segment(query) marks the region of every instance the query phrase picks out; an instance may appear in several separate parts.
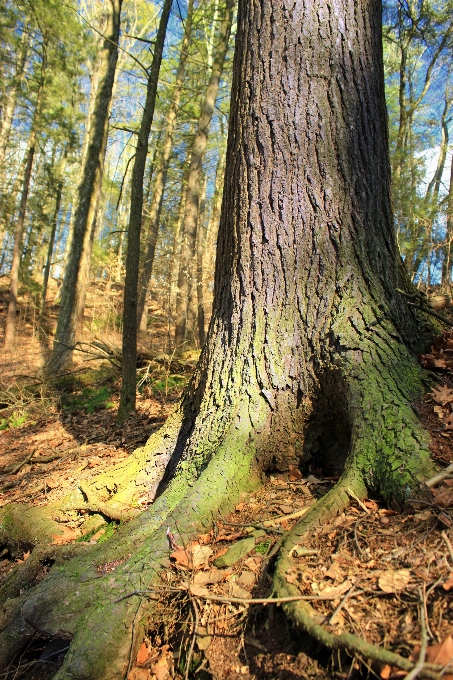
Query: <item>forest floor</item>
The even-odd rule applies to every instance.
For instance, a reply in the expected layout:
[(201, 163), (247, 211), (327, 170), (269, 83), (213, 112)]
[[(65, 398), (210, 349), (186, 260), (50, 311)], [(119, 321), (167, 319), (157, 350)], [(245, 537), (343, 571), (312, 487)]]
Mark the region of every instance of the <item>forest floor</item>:
[[(166, 680), (170, 678), (270, 680), (317, 680), (377, 677), (387, 680), (406, 676), (404, 672), (324, 649), (290, 627), (278, 603), (254, 603), (255, 599), (272, 598), (272, 565), (283, 536), (305, 511), (336, 482), (323, 476), (322, 469), (303, 474), (293, 467), (289, 472), (269, 474), (260, 490), (243, 498), (229, 517), (218, 519), (210, 532), (194, 539), (190, 545), (178, 545), (178, 526), (170, 527), (171, 568), (164, 575), (147, 633), (132, 664), (128, 680)], [(312, 604), (316, 620), (335, 634), (350, 632), (374, 644), (417, 660), (422, 639), (427, 638), (426, 662), (448, 665), (453, 655), (453, 478), (426, 489), (424, 498), (401, 514), (384, 506), (379, 499), (351, 500), (350, 508), (328, 525), (319, 528), (296, 547), (295, 566), (286, 576)], [(64, 495), (78, 482), (107, 469), (145, 443), (151, 433), (165, 421), (192, 372), (197, 353), (178, 361), (165, 353), (165, 323), (155, 324), (160, 335), (149, 361), (144, 361), (136, 413), (120, 426), (115, 420), (120, 385), (118, 371), (110, 361), (90, 361), (89, 366), (80, 359), (77, 370), (58, 385), (45, 386), (36, 379), (43, 356), (42, 337), (31, 305), (22, 314), (16, 352), (0, 359), (0, 507), (13, 502), (43, 505)], [(453, 461), (453, 334), (445, 333), (430, 353), (421, 358), (435, 385), (414, 408), (431, 434), (431, 453), (440, 470)], [(6, 678), (50, 680), (62, 662), (66, 650), (54, 642), (39, 645), (38, 640), (15, 662)], [(82, 518), (65, 524), (65, 534), (59, 541), (103, 542), (113, 535), (118, 525), (101, 517), (89, 533), (81, 535)], [(12, 555), (0, 547), (0, 583), (29, 553)], [(118, 346), (119, 334), (99, 335), (111, 347)], [(89, 328), (87, 346), (94, 337)], [(453, 680), (453, 673), (441, 676)]]

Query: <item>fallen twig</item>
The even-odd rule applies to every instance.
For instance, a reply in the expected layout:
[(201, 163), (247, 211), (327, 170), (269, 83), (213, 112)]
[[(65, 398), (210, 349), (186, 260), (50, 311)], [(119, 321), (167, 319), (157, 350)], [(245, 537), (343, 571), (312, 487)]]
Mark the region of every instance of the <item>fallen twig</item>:
[(421, 644), (419, 658), (416, 664), (412, 670), (408, 674), (405, 680), (415, 680), (420, 673), (423, 669), (425, 660), (428, 643), (428, 637), (425, 619), (425, 605), (423, 602), (420, 607), (420, 618), (421, 640)]
[(185, 673), (185, 680), (189, 680), (190, 666), (193, 654), (196, 638), (197, 632), (198, 634), (199, 618), (198, 610), (195, 599), (191, 598), (191, 603), (195, 616), (195, 621), (192, 636), (191, 643), (187, 657)]
[[(441, 531), (441, 536), (444, 541), (446, 545), (451, 559), (453, 564), (453, 548), (451, 543), (445, 531)], [(452, 569), (450, 566), (450, 570)]]
[(347, 600), (356, 590), (358, 584), (354, 584), (345, 595), (332, 614), (329, 620), (329, 624), (331, 625), (334, 623), (337, 616), (341, 610), (344, 606)]
[(363, 509), (366, 514), (370, 514), (370, 511), (351, 489), (348, 487), (346, 490), (349, 496), (358, 503), (359, 506)]
[(453, 471), (453, 463), (446, 468), (425, 482), (425, 485), (429, 488), (431, 488), (449, 476)]

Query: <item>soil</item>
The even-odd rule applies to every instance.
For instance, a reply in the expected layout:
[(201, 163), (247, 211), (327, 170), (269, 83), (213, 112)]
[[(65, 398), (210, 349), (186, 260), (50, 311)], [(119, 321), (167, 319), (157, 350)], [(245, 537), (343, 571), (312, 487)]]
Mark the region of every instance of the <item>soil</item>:
[[(244, 497), (230, 517), (218, 518), (211, 532), (194, 539), (190, 546), (179, 546), (177, 527), (170, 527), (169, 549), (174, 566), (164, 575), (161, 589), (152, 594), (158, 598), (137, 658), (131, 660), (129, 680), (166, 680), (170, 678), (277, 680), (383, 677), (405, 677), (391, 668), (368, 664), (366, 660), (326, 650), (290, 626), (277, 603), (246, 603), (251, 599), (272, 597), (272, 565), (282, 536), (298, 521), (290, 515), (304, 511), (336, 482), (319, 471), (290, 469), (288, 473), (269, 474), (259, 492)], [(423, 634), (428, 638), (427, 660), (445, 665), (453, 654), (453, 480), (446, 479), (431, 490), (426, 486), (417, 503), (409, 501), (402, 513), (387, 508), (376, 498), (359, 503), (351, 498), (351, 506), (332, 523), (313, 532), (297, 549), (287, 577), (310, 600), (316, 619), (334, 633), (350, 632), (374, 644), (416, 659)], [(90, 361), (88, 370), (79, 356), (76, 371), (61, 385), (44, 387), (36, 377), (46, 353), (32, 306), (22, 307), (16, 352), (5, 357), (0, 367), (0, 494), (0, 506), (17, 501), (41, 506), (66, 494), (77, 482), (105, 470), (139, 446), (164, 422), (189, 378), (195, 355), (178, 364), (166, 353), (166, 323), (156, 324), (152, 357), (142, 365), (143, 380), (135, 414), (120, 426), (115, 420), (120, 383), (117, 370), (108, 361)], [(432, 456), (440, 469), (453, 462), (453, 425), (449, 419), (453, 401), (453, 380), (448, 351), (453, 337), (446, 333), (431, 353), (420, 359), (431, 371), (432, 382), (424, 399), (413, 406), (430, 433)], [(51, 679), (62, 664), (67, 642), (35, 639), (3, 678)], [(221, 567), (213, 563), (241, 540), (252, 537), (258, 531), (253, 547), (219, 576)], [(0, 581), (29, 554), (12, 555), (0, 547)], [(111, 523), (87, 538), (92, 541), (103, 541), (115, 531), (115, 523)], [(119, 333), (111, 330), (100, 338), (111, 347), (119, 347)], [(86, 345), (95, 337), (86, 323)], [(66, 523), (77, 534), (78, 520)], [(142, 342), (148, 355), (150, 343)]]

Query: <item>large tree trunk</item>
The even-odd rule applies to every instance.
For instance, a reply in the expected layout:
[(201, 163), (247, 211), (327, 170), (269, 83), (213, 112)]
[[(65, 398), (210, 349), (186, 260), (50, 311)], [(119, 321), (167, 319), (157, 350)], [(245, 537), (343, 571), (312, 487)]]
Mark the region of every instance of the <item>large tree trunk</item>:
[(179, 63), (174, 86), (172, 99), (168, 113), (164, 139), (157, 172), (150, 211), (147, 221), (146, 247), (144, 261), (139, 283), (138, 312), (139, 330), (145, 332), (147, 328), (148, 309), (146, 304), (156, 248), (165, 187), (166, 183), (177, 117), (181, 96), (185, 70), (190, 42), (194, 0), (189, 0), (187, 14), (185, 22), (185, 30), (182, 42)]
[(140, 240), (143, 204), (143, 184), (148, 148), (148, 140), (154, 115), (155, 103), (160, 69), (168, 21), (173, 0), (165, 0), (162, 11), (158, 31), (154, 45), (153, 59), (148, 79), (146, 100), (139, 132), (131, 181), (131, 202), (128, 232), (125, 285), (124, 290), (122, 350), (122, 381), (118, 419), (122, 420), (131, 412), (135, 410), (136, 398), (137, 327), (137, 313), (138, 279), (140, 252)]
[[(10, 598), (4, 613), (0, 658), (2, 666), (27, 643), (32, 633), (71, 638), (71, 646), (56, 680), (102, 680), (125, 677), (128, 662), (142, 640), (134, 622), (144, 619), (150, 604), (140, 597), (119, 600), (124, 593), (152, 586), (168, 562), (167, 525), (178, 530), (183, 541), (212, 522), (211, 515), (231, 509), (243, 491), (258, 485), (263, 469), (287, 469), (290, 464), (323, 467), (325, 473), (343, 471), (338, 485), (318, 502), (286, 540), (276, 574), (276, 591), (293, 593), (284, 576), (290, 550), (306, 527), (334, 515), (347, 504), (347, 488), (364, 497), (366, 485), (393, 502), (402, 502), (417, 486), (428, 460), (427, 439), (411, 407), (411, 400), (422, 391), (422, 372), (412, 352), (420, 335), (415, 312), (397, 290), (411, 288), (398, 253), (392, 219), (381, 40), (381, 6), (378, 0), (338, 4), (332, 13), (321, 0), (280, 1), (240, 0), (225, 185), (218, 243), (213, 312), (205, 345), (191, 383), (165, 426), (126, 462), (70, 495), (65, 507), (101, 508), (111, 516), (140, 499), (156, 499), (152, 506), (121, 529), (117, 539), (100, 546), (66, 550), (40, 584), (19, 595), (26, 579), (33, 580), (44, 554), (34, 553), (5, 585), (1, 596)], [(305, 610), (298, 603), (289, 613), (316, 634), (321, 627), (308, 626)], [(97, 566), (116, 560), (126, 560), (106, 577), (98, 574)]]
[(84, 292), (84, 274), (85, 267), (81, 266), (84, 252), (90, 247), (91, 231), (94, 227), (103, 171), (108, 131), (108, 120), (118, 54), (117, 44), (119, 39), (120, 17), (122, 0), (110, 0), (109, 13), (104, 31), (105, 38), (97, 63), (98, 83), (93, 110), (88, 131), (89, 138), (82, 171), (82, 177), (78, 192), (78, 200), (74, 218), (74, 224), (69, 255), (61, 292), (60, 310), (52, 355), (44, 370), (47, 375), (57, 374), (70, 364), (72, 357), (72, 349), (75, 343), (78, 319)]
[(186, 341), (186, 336), (188, 311), (191, 289), (191, 277), (192, 269), (195, 258), (197, 225), (200, 193), (200, 177), (203, 157), (207, 144), (210, 126), (227, 52), (235, 4), (234, 0), (226, 0), (215, 54), (209, 81), (202, 104), (197, 133), (193, 142), (186, 194), (184, 218), (182, 229), (182, 240), (178, 279), (176, 306), (175, 347), (182, 348)]

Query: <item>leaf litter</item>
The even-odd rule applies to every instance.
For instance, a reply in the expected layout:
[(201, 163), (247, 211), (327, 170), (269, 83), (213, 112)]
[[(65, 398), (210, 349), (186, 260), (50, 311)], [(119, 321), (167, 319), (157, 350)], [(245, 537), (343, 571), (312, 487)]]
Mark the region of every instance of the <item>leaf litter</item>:
[[(313, 659), (309, 639), (300, 639), (289, 629), (281, 607), (247, 603), (247, 599), (272, 597), (272, 554), (282, 536), (298, 519), (292, 515), (302, 513), (336, 481), (324, 478), (320, 469), (305, 476), (294, 466), (286, 473), (271, 476), (258, 493), (245, 496), (228, 518), (218, 518), (212, 530), (183, 545), (176, 527), (169, 527), (169, 555), (173, 564), (167, 571), (146, 633), (130, 671), (129, 680), (162, 680), (185, 677), (190, 648), (194, 640), (189, 678), (304, 679), (322, 680), (366, 677), (369, 671), (360, 662), (345, 655), (326, 653)], [(453, 652), (453, 555), (450, 545), (453, 540), (453, 479), (446, 479), (425, 494), (423, 503), (403, 515), (382, 506), (376, 499), (367, 499), (359, 505), (352, 497), (350, 507), (327, 526), (320, 527), (291, 551), (292, 566), (285, 577), (304, 595), (331, 598), (310, 600), (317, 621), (333, 633), (350, 633), (416, 661), (420, 653), (421, 629), (419, 612), (420, 592), (426, 605), (428, 640), (425, 663), (446, 667), (442, 677), (453, 680), (447, 669)], [(74, 478), (89, 478), (135, 449), (137, 437), (144, 441), (165, 416), (160, 405), (128, 424), (126, 432), (117, 432), (112, 411), (51, 417), (20, 429), (2, 433), (1, 452), (4, 467), (15, 467), (32, 454), (31, 458), (15, 472), (6, 470), (1, 483), (19, 480), (19, 484), (3, 491), (1, 503), (22, 500), (39, 505), (63, 494)], [(453, 334), (446, 334), (421, 361), (437, 374), (440, 382), (415, 408), (431, 435), (433, 457), (443, 468), (453, 460), (451, 433), (453, 394)], [(253, 548), (227, 568), (215, 568), (214, 561), (240, 541), (247, 540), (262, 529), (265, 535), (255, 535)], [(406, 675), (390, 667), (369, 667), (374, 677), (394, 678)], [(67, 540), (74, 540), (78, 527), (65, 523)], [(0, 579), (13, 565), (9, 560), (0, 560)], [(104, 565), (106, 573), (115, 570), (120, 562)], [(49, 464), (38, 461), (56, 455)], [(198, 613), (198, 625), (193, 614), (194, 605)], [(92, 441), (86, 440), (87, 427)], [(243, 602), (230, 602), (235, 596)]]

